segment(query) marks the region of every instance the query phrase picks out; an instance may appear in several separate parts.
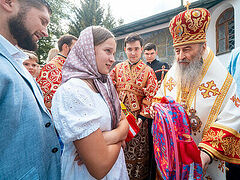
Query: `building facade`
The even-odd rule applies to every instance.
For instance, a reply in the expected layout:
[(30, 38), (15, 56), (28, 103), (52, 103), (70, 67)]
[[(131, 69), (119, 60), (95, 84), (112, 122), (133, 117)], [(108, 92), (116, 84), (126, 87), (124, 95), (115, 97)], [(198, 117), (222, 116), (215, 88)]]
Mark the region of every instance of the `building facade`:
[[(210, 22), (207, 34), (207, 44), (219, 58), (223, 65), (227, 67), (229, 63), (231, 50), (237, 47), (240, 47), (240, 0), (201, 0), (193, 2), (190, 6), (190, 8), (194, 8), (201, 7), (206, 8), (210, 11), (211, 15), (211, 22)], [(171, 19), (180, 12), (185, 10), (185, 8), (182, 4), (180, 7), (149, 17), (127, 24), (118, 27), (112, 30), (116, 37), (117, 41), (117, 45), (116, 60), (120, 62), (128, 58), (124, 52), (124, 39), (129, 33), (133, 32), (137, 32), (142, 36), (144, 40), (144, 44), (151, 42), (156, 44), (158, 49), (158, 58), (162, 61), (169, 63), (171, 65), (174, 59), (174, 53), (172, 43), (172, 38), (168, 29), (168, 26)]]

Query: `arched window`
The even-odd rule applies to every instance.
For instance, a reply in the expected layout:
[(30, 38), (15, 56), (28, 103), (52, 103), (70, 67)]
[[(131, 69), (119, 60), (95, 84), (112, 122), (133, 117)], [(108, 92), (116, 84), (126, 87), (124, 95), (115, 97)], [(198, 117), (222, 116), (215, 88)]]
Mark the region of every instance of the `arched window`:
[(217, 55), (229, 52), (235, 47), (234, 32), (234, 9), (232, 8), (228, 8), (220, 15), (216, 23), (216, 39), (217, 51), (216, 53)]

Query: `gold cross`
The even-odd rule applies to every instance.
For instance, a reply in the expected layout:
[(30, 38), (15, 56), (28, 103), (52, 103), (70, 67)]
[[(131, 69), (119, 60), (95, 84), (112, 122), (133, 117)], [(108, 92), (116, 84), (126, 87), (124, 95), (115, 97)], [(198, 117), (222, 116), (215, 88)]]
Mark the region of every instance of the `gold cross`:
[(188, 11), (189, 9), (189, 7), (191, 4), (188, 0), (187, 3), (185, 6)]
[(173, 87), (177, 86), (176, 85), (176, 82), (174, 81), (172, 77), (171, 78), (170, 77), (168, 81), (167, 81), (165, 85), (168, 89), (170, 91), (172, 91)]
[(211, 97), (210, 93), (212, 93), (214, 97), (215, 96), (220, 94), (220, 93), (218, 88), (213, 89), (215, 86), (216, 88), (216, 85), (212, 79), (211, 81), (206, 83), (208, 85), (206, 86), (205, 87), (205, 83), (203, 83), (199, 86), (199, 90), (202, 91), (206, 91), (201, 93), (203, 96), (203, 98)]

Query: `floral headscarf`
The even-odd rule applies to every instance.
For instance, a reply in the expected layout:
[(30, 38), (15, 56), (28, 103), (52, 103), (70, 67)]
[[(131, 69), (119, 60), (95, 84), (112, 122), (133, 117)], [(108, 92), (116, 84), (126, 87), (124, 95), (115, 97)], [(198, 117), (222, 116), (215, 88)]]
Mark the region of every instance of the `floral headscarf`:
[[(100, 74), (97, 67), (95, 55), (92, 28), (92, 26), (83, 30), (80, 34), (79, 38), (74, 46), (70, 52), (63, 67), (62, 72), (62, 84), (72, 78), (89, 79), (93, 79), (94, 84), (99, 92), (102, 96), (107, 104), (110, 110), (112, 121), (112, 128), (116, 128), (121, 116), (121, 109), (117, 93), (114, 86), (113, 87), (112, 81), (108, 75)], [(107, 86), (103, 85), (107, 82)]]

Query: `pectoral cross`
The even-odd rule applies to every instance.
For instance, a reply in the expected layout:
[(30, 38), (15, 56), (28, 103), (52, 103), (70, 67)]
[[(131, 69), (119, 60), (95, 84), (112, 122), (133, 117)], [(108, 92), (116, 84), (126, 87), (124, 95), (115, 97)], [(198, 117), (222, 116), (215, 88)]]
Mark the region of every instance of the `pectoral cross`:
[(200, 128), (201, 130), (202, 123), (200, 119), (196, 114), (196, 110), (192, 108), (189, 110), (190, 115), (189, 113), (190, 122), (191, 130), (192, 130), (194, 135), (198, 134), (196, 133), (199, 132), (200, 134)]
[(186, 2), (187, 4), (185, 6), (187, 10), (189, 10), (189, 6), (192, 4), (188, 1)]

